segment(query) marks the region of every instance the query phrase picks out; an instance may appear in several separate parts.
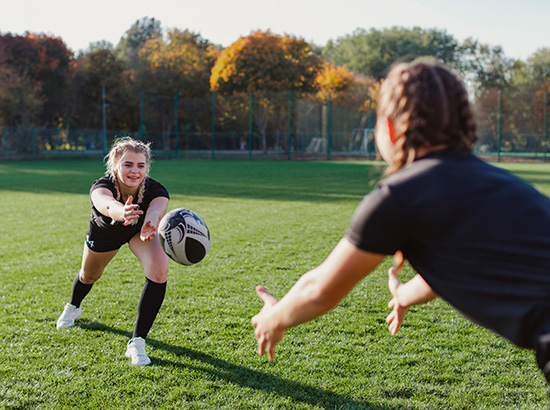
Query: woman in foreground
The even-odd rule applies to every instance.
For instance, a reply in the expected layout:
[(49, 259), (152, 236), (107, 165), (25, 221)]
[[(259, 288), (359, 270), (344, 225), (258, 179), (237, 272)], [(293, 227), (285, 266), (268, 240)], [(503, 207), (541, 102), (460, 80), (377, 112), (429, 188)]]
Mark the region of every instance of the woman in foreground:
[(396, 255), (401, 265), (403, 256), (419, 274), (405, 284), (401, 284), (393, 267), (389, 272), (389, 286), (393, 297), (389, 305), (393, 310), (387, 318), (392, 335), (396, 333), (409, 306), (429, 301), (440, 296), (471, 320), (505, 337), (517, 346), (535, 350), (538, 365), (550, 383), (550, 200), (524, 181), (475, 157), (471, 152), (476, 139), (474, 119), (463, 84), (449, 69), (428, 61), (394, 66), (381, 87), (377, 111), (376, 141), (381, 155), (388, 164), (388, 176), (359, 204), (346, 235), (321, 265), (302, 276), (279, 302), (259, 285), (256, 290), (265, 307), (252, 319), (260, 356), (266, 351), (269, 359), (273, 359), (275, 347), (287, 329), (318, 317), (333, 308), (361, 279), (367, 275), (388, 255)]

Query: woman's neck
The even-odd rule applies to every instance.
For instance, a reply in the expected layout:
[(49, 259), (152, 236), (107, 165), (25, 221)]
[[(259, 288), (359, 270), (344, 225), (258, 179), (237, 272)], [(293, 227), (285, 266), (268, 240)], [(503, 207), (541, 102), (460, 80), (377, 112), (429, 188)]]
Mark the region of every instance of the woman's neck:
[(138, 195), (139, 189), (139, 188), (140, 187), (131, 189), (121, 184), (117, 177), (116, 179), (115, 177), (115, 183), (120, 195), (123, 202), (127, 202), (126, 201), (130, 195), (134, 198)]

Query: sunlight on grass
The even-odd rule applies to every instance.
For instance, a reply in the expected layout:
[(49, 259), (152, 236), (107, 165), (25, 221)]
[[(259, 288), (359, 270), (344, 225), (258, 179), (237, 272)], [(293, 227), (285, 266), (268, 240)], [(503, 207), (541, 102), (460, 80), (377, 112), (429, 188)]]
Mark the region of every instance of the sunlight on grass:
[[(255, 285), (262, 284), (280, 298), (303, 273), (320, 263), (345, 233), (353, 213), (362, 196), (374, 187), (382, 172), (381, 164), (372, 162), (204, 161), (155, 161), (152, 176), (165, 184), (172, 195), (169, 209), (184, 207), (194, 210), (208, 223), (212, 237), (212, 248), (203, 262), (189, 268), (171, 263), (166, 300), (148, 338), (148, 350), (153, 364), (146, 368), (132, 368), (124, 356), (125, 345), (132, 332), (138, 299), (144, 280), (139, 263), (126, 246), (122, 249), (83, 303), (84, 315), (73, 329), (55, 330), (55, 320), (68, 300), (72, 281), (79, 267), (89, 211), (88, 191), (92, 181), (104, 174), (101, 160), (67, 160), (0, 163), (0, 408), (67, 409), (279, 409), (543, 409), (546, 403), (544, 382), (537, 369), (531, 352), (520, 350), (495, 335), (471, 323), (440, 300), (412, 309), (397, 337), (390, 337), (385, 320), (389, 295), (385, 281), (389, 260), (358, 285), (332, 312), (312, 322), (288, 331), (273, 363), (257, 356), (250, 318), (262, 307), (254, 292)], [(502, 166), (533, 182), (542, 191), (550, 195), (550, 164), (504, 164)], [(404, 278), (414, 275), (407, 266)]]

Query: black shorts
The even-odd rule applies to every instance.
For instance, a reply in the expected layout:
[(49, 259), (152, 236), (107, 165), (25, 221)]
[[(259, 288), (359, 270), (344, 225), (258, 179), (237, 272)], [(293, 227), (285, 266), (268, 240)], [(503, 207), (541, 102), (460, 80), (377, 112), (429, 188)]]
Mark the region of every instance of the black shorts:
[(125, 227), (124, 230), (119, 229), (115, 231), (100, 228), (91, 223), (90, 222), (86, 238), (86, 244), (89, 249), (95, 252), (107, 252), (117, 250), (122, 246), (130, 241), (134, 236), (140, 232), (140, 226), (135, 226)]

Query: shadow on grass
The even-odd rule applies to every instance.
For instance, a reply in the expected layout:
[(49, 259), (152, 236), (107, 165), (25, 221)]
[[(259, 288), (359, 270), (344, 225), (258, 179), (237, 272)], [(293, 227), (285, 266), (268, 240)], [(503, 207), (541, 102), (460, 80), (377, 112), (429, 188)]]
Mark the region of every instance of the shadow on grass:
[[(167, 351), (178, 356), (184, 356), (199, 363), (195, 365), (184, 364), (168, 360), (152, 358), (152, 365), (161, 366), (168, 366), (185, 369), (190, 369), (207, 374), (223, 381), (239, 385), (246, 388), (258, 390), (290, 398), (298, 402), (321, 407), (325, 409), (353, 409), (376, 410), (394, 410), (398, 408), (386, 406), (382, 407), (367, 402), (355, 400), (343, 395), (302, 383), (283, 379), (279, 377), (245, 367), (189, 348), (167, 344), (148, 337), (147, 344), (155, 348)], [(95, 322), (82, 322), (75, 325), (81, 328), (96, 331), (107, 332), (131, 338), (132, 333)]]

